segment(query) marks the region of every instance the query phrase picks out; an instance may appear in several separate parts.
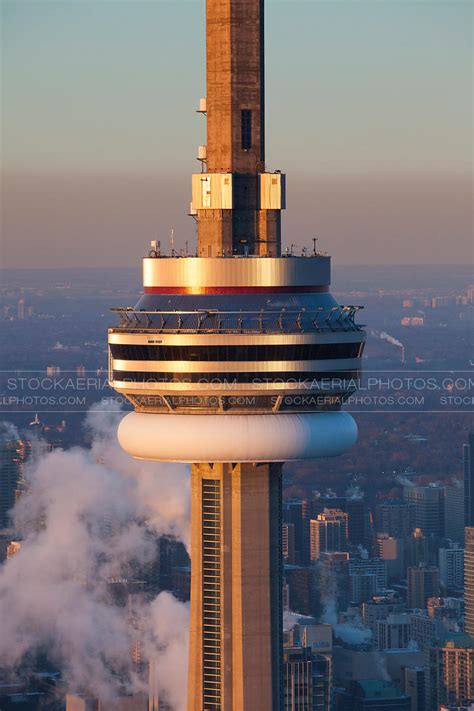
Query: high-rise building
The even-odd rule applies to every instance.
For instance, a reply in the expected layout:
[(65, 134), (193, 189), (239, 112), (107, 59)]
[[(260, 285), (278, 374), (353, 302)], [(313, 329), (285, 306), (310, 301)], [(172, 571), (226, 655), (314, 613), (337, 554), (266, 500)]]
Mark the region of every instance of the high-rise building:
[(283, 649), (283, 711), (331, 711), (331, 661), (329, 657), (312, 652), (310, 647), (295, 647)]
[(344, 509), (348, 517), (348, 540), (350, 544), (355, 546), (360, 545), (364, 545), (366, 541), (366, 509), (364, 500), (361, 498), (349, 498)]
[(405, 667), (404, 670), (403, 689), (405, 694), (410, 697), (411, 703), (411, 711), (425, 711), (425, 671), (423, 667)]
[(281, 211), (285, 206), (285, 175), (265, 172), (263, 0), (206, 0), (207, 55), (207, 96), (199, 106), (207, 121), (207, 145), (198, 151), (203, 170), (192, 177), (192, 213), (197, 221), (197, 256), (164, 254), (157, 240), (143, 262), (144, 294), (135, 307), (117, 308), (120, 324), (109, 331), (111, 385), (136, 408), (120, 422), (119, 441), (126, 452), (139, 459), (191, 462), (191, 585), (188, 686), (188, 711), (216, 711), (221, 708), (278, 710), (281, 693), (282, 596), (281, 517), (282, 462), (338, 455), (354, 444), (357, 430), (351, 415), (340, 410), (345, 397), (355, 388), (365, 334), (355, 322), (356, 306), (340, 307), (329, 293), (330, 259), (316, 252), (281, 256)]
[(295, 525), (292, 523), (288, 523), (284, 522), (282, 525), (282, 554), (284, 563), (294, 564), (296, 563), (295, 548)]
[(446, 591), (462, 590), (464, 582), (464, 549), (457, 545), (447, 548), (440, 548), (438, 552), (439, 560), (440, 583)]
[(317, 575), (317, 591), (320, 595), (322, 602), (329, 600), (334, 602), (337, 610), (345, 610), (350, 601), (349, 578), (349, 552), (323, 552), (320, 556), (316, 569)]
[(0, 529), (11, 527), (11, 522), (9, 513), (15, 503), (17, 496), (18, 485), (22, 477), (22, 470), (21, 468), (23, 456), (22, 451), (22, 443), (18, 440), (13, 439), (0, 442)]
[(409, 609), (425, 609), (426, 607), (428, 598), (439, 596), (440, 589), (439, 582), (439, 569), (434, 566), (420, 566), (418, 567), (409, 567), (407, 571), (408, 575), (408, 596), (407, 603)]
[(353, 604), (359, 605), (372, 599), (378, 592), (376, 575), (374, 573), (366, 572), (349, 573), (349, 581), (350, 603)]
[(445, 500), (444, 509), (445, 517), (444, 532), (446, 537), (462, 546), (464, 542), (465, 495), (462, 482), (457, 482), (445, 487)]
[(393, 614), (392, 612), (386, 619), (377, 621), (376, 630), (375, 641), (377, 649), (381, 651), (385, 650), (406, 648), (410, 641), (410, 615), (406, 613)]
[(404, 541), (391, 537), (386, 534), (378, 534), (376, 542), (377, 550), (379, 557), (387, 562), (387, 570), (389, 579), (400, 578), (404, 578), (405, 564), (405, 550)]
[(359, 574), (374, 575), (375, 579), (375, 593), (379, 594), (387, 589), (387, 565), (386, 561), (376, 558), (367, 558), (369, 559), (351, 560), (349, 562), (349, 574), (352, 575)]
[(376, 532), (387, 534), (392, 537), (402, 539), (410, 536), (414, 528), (414, 506), (407, 502), (396, 499), (390, 499), (376, 506), (375, 515)]
[(304, 615), (310, 616), (320, 611), (315, 607), (317, 601), (315, 597), (316, 585), (316, 575), (315, 571), (312, 567), (308, 566), (284, 565), (284, 579), (288, 585), (289, 607), (292, 611)]
[(404, 545), (405, 567), (416, 567), (420, 565), (427, 565), (430, 563), (431, 551), (428, 538), (422, 534), (421, 528), (415, 528), (410, 537), (404, 540)]
[(377, 597), (367, 601), (362, 604), (362, 611), (361, 613), (363, 625), (372, 631), (374, 638), (376, 634), (377, 621), (387, 619), (390, 614), (395, 614), (404, 612), (406, 607), (403, 601), (398, 597)]
[(469, 526), (465, 530), (464, 568), (464, 590), (465, 612), (465, 629), (474, 639), (474, 527)]
[(318, 560), (322, 552), (341, 551), (346, 550), (348, 541), (348, 515), (342, 511), (333, 509), (325, 509), (322, 513), (318, 515), (316, 520), (311, 519), (310, 524), (310, 557), (312, 561)]
[(287, 561), (293, 563), (300, 565), (306, 565), (309, 561), (309, 507), (307, 501), (300, 499), (292, 499), (284, 501), (282, 514), (284, 523), (293, 526), (294, 556), (292, 561)]
[(427, 711), (438, 711), (441, 705), (461, 705), (466, 701), (474, 698), (474, 655), (473, 640), (468, 634), (460, 633), (451, 633), (436, 645), (428, 649), (426, 653), (426, 702), (425, 707)]
[(463, 445), (463, 458), (464, 480), (464, 497), (465, 509), (464, 526), (469, 527), (474, 526), (474, 433), (470, 433), (468, 437), (468, 442)]
[(406, 502), (414, 507), (414, 519), (415, 527), (420, 528), (424, 536), (434, 536), (439, 537), (444, 535), (444, 500), (445, 496), (444, 487), (438, 486), (408, 486), (404, 488), (404, 498)]
[(416, 642), (420, 650), (423, 650), (429, 646), (433, 645), (446, 631), (442, 623), (442, 620), (431, 616), (424, 610), (418, 610), (411, 614), (411, 639)]

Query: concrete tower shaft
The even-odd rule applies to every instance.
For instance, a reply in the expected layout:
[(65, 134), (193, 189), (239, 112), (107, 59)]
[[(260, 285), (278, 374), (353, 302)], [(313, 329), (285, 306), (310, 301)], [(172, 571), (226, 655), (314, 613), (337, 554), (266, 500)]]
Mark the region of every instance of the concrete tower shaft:
[(281, 211), (285, 202), (285, 177), (281, 173), (265, 174), (264, 50), (264, 0), (207, 0), (206, 9), (207, 61), (207, 156), (203, 165), (205, 172), (193, 176), (193, 207), (198, 213), (198, 239), (200, 256), (206, 257), (245, 254), (278, 257), (281, 249)]
[(242, 173), (255, 174), (265, 170), (264, 111), (264, 14), (263, 0), (207, 0), (206, 10), (207, 106), (207, 170), (212, 173)]
[(281, 588), (281, 465), (244, 463), (234, 464), (193, 464), (191, 474), (192, 532), (191, 554), (192, 562), (189, 672), (188, 677), (188, 711), (254, 711), (275, 711), (280, 709), (281, 651), (282, 647)]

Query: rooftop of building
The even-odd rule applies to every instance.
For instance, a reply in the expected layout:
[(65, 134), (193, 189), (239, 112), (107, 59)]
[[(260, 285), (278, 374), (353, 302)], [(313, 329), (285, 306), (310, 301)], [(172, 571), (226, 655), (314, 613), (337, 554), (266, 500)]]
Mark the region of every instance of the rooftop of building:
[(369, 699), (375, 699), (379, 698), (383, 699), (394, 698), (401, 698), (405, 695), (390, 681), (382, 680), (375, 680), (370, 679), (366, 680), (358, 680), (355, 685), (359, 687), (363, 694), (364, 698)]
[(451, 632), (439, 638), (438, 646), (442, 648), (463, 649), (474, 648), (474, 640), (468, 633), (462, 632)]

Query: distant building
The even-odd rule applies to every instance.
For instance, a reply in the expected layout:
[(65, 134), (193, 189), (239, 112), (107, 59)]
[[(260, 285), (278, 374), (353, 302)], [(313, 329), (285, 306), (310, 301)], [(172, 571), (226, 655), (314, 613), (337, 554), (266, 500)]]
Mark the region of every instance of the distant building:
[(439, 558), (440, 583), (445, 590), (459, 590), (463, 588), (464, 582), (464, 549), (457, 546), (456, 547), (444, 548), (440, 548), (438, 552)]
[(362, 604), (362, 608), (361, 615), (364, 626), (371, 630), (374, 638), (376, 634), (377, 622), (380, 620), (385, 620), (391, 613), (401, 613), (405, 611), (406, 607), (404, 602), (398, 597), (377, 597)]
[(6, 555), (6, 559), (9, 560), (16, 554), (18, 553), (21, 548), (21, 542), (12, 540), (8, 545), (7, 548)]
[(391, 614), (384, 620), (379, 620), (376, 625), (376, 633), (375, 642), (378, 650), (399, 649), (406, 648), (410, 641), (410, 615), (405, 612), (400, 614)]
[(376, 506), (375, 514), (376, 532), (383, 533), (395, 538), (402, 539), (409, 536), (415, 527), (414, 518), (414, 507), (410, 503), (396, 499), (390, 499)]
[(74, 694), (66, 694), (66, 711), (148, 711), (149, 707), (148, 700), (148, 695), (142, 694), (138, 694), (126, 696), (122, 696), (108, 700)]
[(348, 540), (350, 544), (355, 546), (360, 545), (364, 545), (366, 540), (366, 509), (364, 499), (348, 498), (345, 508), (348, 518)]
[(18, 440), (13, 439), (0, 442), (0, 529), (8, 528), (10, 525), (9, 511), (13, 508), (16, 500), (16, 494), (22, 475), (21, 465), (22, 463), (22, 443)]
[(328, 624), (319, 623), (317, 624), (300, 624), (301, 641), (302, 647), (309, 647), (313, 653), (320, 654), (332, 654), (332, 640), (333, 636), (332, 625)]
[(284, 577), (288, 587), (289, 607), (291, 611), (304, 615), (312, 615), (314, 611), (314, 599), (313, 592), (315, 575), (315, 571), (309, 566), (284, 565)]
[(331, 711), (331, 661), (328, 657), (318, 654), (314, 654), (309, 647), (283, 648), (283, 711)]
[(470, 526), (465, 529), (464, 576), (464, 589), (465, 611), (465, 629), (470, 635), (474, 637), (474, 527)]
[(334, 601), (338, 610), (345, 610), (349, 602), (349, 552), (323, 552), (320, 556), (317, 567), (317, 589), (322, 599), (329, 599)]
[(468, 443), (463, 445), (463, 458), (464, 480), (464, 492), (465, 510), (464, 525), (468, 527), (474, 526), (474, 433), (470, 433), (468, 437)]
[(293, 528), (294, 552), (294, 558), (293, 562), (298, 565), (306, 565), (309, 561), (309, 506), (307, 500), (297, 499), (292, 499), (283, 502), (282, 517), (283, 515), (283, 523), (292, 524)]
[(379, 559), (380, 558), (366, 558), (368, 559), (352, 560), (349, 561), (349, 575), (362, 574), (375, 575), (376, 585), (376, 594), (380, 594), (387, 589), (387, 562)]
[(402, 326), (420, 327), (424, 326), (424, 317), (418, 317), (403, 317), (400, 322)]
[(414, 506), (414, 516), (415, 526), (420, 529), (425, 536), (433, 536), (440, 537), (444, 535), (444, 487), (436, 486), (411, 486), (405, 487), (403, 492), (405, 501)]
[(420, 528), (415, 528), (410, 537), (404, 540), (404, 544), (405, 564), (406, 568), (411, 567), (417, 567), (421, 565), (428, 565), (430, 562), (431, 554), (429, 540), (426, 536), (424, 536)]
[(445, 488), (445, 502), (444, 506), (445, 520), (444, 531), (446, 537), (462, 546), (464, 542), (465, 494), (462, 482), (456, 482)]
[(173, 594), (181, 601), (186, 602), (190, 600), (191, 574), (191, 570), (190, 566), (177, 566), (173, 568), (172, 577)]
[(25, 301), (23, 297), (22, 297), (18, 300), (17, 305), (17, 316), (19, 320), (24, 320), (25, 318)]
[(411, 703), (411, 711), (424, 711), (425, 707), (425, 671), (423, 667), (405, 667), (404, 672), (404, 679), (403, 690), (406, 695), (410, 697)]
[(432, 617), (423, 610), (419, 610), (412, 613), (410, 617), (410, 635), (412, 640), (417, 644), (419, 649), (423, 650), (434, 644), (436, 640), (445, 633), (445, 629), (440, 619)]
[(409, 609), (425, 609), (426, 607), (428, 598), (439, 596), (440, 587), (439, 586), (439, 569), (434, 566), (422, 566), (418, 567), (412, 567), (408, 568), (408, 598), (407, 603)]
[(377, 550), (379, 557), (387, 562), (387, 570), (389, 579), (400, 578), (404, 578), (405, 566), (405, 548), (403, 540), (392, 537), (387, 534), (378, 534), (376, 542)]
[(282, 527), (282, 555), (284, 563), (294, 564), (296, 563), (295, 550), (295, 527), (293, 523), (283, 522)]
[(322, 513), (318, 515), (316, 520), (310, 519), (310, 557), (312, 561), (318, 560), (322, 552), (343, 551), (347, 549), (348, 539), (348, 516), (345, 512), (335, 509), (325, 509)]
[(359, 605), (372, 599), (378, 593), (376, 574), (362, 571), (349, 574), (350, 594), (350, 600), (351, 604)]
[(428, 648), (426, 655), (426, 711), (437, 711), (441, 705), (462, 705), (466, 700), (474, 698), (474, 657), (473, 640), (468, 634), (458, 633), (448, 635), (435, 646)]
[(398, 687), (391, 681), (377, 680), (368, 679), (364, 680), (353, 681), (348, 687), (346, 691), (339, 691), (337, 696), (336, 711), (411, 711), (411, 701), (410, 697), (402, 693)]

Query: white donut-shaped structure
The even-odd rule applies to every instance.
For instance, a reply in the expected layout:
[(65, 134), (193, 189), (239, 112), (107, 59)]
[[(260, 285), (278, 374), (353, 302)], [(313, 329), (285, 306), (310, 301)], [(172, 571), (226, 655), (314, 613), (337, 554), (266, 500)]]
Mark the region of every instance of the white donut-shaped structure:
[(187, 462), (280, 462), (328, 457), (339, 455), (350, 449), (357, 439), (357, 426), (353, 418), (346, 412), (333, 412), (256, 415), (209, 415), (161, 414), (133, 412), (125, 416), (119, 425), (118, 436), (121, 447), (134, 458), (149, 460)]

